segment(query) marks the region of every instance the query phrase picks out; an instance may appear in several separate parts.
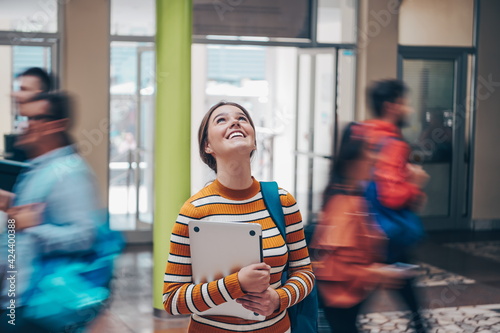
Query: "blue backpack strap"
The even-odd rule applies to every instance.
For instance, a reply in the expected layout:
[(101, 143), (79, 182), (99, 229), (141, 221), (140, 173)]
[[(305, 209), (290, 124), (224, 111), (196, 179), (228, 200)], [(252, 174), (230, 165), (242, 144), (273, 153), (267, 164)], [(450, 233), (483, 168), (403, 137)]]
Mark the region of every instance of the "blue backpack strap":
[[(276, 226), (279, 230), (286, 244), (286, 224), (284, 215), (283, 210), (279, 196), (279, 190), (278, 186), (276, 182), (272, 181), (273, 182), (260, 182), (261, 186), (261, 190), (264, 202), (269, 213), (272, 219)], [(288, 279), (288, 261), (283, 272), (281, 281), (283, 286)]]
[[(292, 333), (318, 333), (318, 302), (316, 289), (314, 286), (309, 295), (304, 298), (301, 302), (287, 309), (290, 319)], [(267, 209), (272, 219), (279, 230), (286, 243), (286, 224), (283, 209), (279, 195), (278, 183), (274, 182), (260, 182), (263, 199)], [(281, 283), (283, 287), (288, 279), (288, 261), (282, 273)]]
[(272, 219), (275, 223), (286, 243), (286, 228), (285, 219), (284, 215), (283, 210), (279, 196), (279, 191), (277, 183), (273, 181), (269, 182), (260, 182), (263, 199), (267, 209)]

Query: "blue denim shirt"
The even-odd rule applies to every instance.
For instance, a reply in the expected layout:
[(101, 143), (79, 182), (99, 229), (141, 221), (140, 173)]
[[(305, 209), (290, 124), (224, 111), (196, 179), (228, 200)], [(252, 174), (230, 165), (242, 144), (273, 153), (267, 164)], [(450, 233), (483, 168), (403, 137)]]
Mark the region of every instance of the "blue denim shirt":
[[(15, 291), (17, 308), (26, 302), (23, 298), (33, 282), (37, 280), (37, 272), (35, 268), (49, 258), (56, 256), (73, 256), (91, 249), (96, 233), (97, 224), (95, 220), (95, 214), (99, 208), (98, 197), (93, 174), (83, 158), (77, 154), (72, 146), (66, 146), (49, 152), (30, 161), (30, 166), (19, 175), (14, 190), (16, 197), (13, 205), (17, 206), (35, 203), (45, 203), (41, 224), (15, 233), (15, 270), (7, 263), (8, 253), (7, 234), (0, 235), (0, 276), (10, 271), (16, 271)], [(0, 303), (3, 309), (12, 297), (8, 297), (9, 285), (6, 281), (9, 274), (0, 281), (2, 288)]]

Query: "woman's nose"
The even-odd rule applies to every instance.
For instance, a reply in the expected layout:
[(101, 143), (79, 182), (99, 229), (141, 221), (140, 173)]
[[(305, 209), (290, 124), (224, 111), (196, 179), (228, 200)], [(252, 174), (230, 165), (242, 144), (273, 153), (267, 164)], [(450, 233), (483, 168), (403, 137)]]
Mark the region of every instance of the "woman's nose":
[(237, 118), (233, 118), (232, 120), (231, 118), (231, 127), (237, 126), (239, 127), (240, 125), (239, 120)]

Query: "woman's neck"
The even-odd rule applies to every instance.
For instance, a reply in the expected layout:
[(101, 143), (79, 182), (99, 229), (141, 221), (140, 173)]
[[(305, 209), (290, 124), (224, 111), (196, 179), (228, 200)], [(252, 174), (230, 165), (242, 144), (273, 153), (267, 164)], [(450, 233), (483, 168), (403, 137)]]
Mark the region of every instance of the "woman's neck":
[(238, 160), (222, 161), (218, 160), (217, 167), (217, 178), (220, 183), (224, 186), (231, 189), (240, 190), (246, 189), (250, 187), (253, 182), (251, 172), (250, 159), (246, 160)]

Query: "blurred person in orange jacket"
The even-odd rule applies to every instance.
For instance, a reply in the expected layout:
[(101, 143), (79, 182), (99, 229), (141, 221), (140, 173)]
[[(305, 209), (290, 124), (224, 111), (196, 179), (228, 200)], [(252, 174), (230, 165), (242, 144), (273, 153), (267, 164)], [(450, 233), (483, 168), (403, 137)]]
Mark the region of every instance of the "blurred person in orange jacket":
[[(409, 118), (413, 110), (409, 104), (407, 87), (402, 81), (394, 79), (389, 79), (374, 82), (368, 90), (368, 97), (375, 119), (369, 120), (364, 123), (367, 127), (367, 135), (370, 141), (371, 150), (378, 153), (373, 171), (372, 180), (376, 183), (377, 198), (380, 204), (385, 207), (396, 211), (406, 209), (417, 212), (425, 205), (426, 196), (422, 189), (429, 180), (429, 176), (421, 166), (409, 163), (409, 159), (411, 151), (410, 145), (405, 141), (402, 135), (402, 129), (409, 125)], [(398, 291), (404, 301), (411, 311), (411, 323), (417, 332), (426, 332), (425, 326), (419, 312), (419, 303), (413, 286), (413, 279), (409, 277)], [(389, 264), (397, 262), (406, 262), (410, 261), (409, 249), (402, 246), (394, 247), (389, 246), (387, 255)]]
[(376, 287), (399, 287), (404, 273), (389, 269), (384, 263), (383, 249), (385, 242), (385, 236), (369, 213), (364, 194), (364, 181), (369, 179), (374, 159), (362, 134), (365, 126), (358, 123), (350, 123), (344, 132), (338, 154), (330, 171), (329, 182), (324, 192), (323, 205), (320, 221), (315, 231), (311, 245), (313, 256), (313, 266), (317, 279), (317, 283), (324, 309), (325, 316), (330, 325), (331, 333), (358, 333), (357, 316), (364, 301)]

